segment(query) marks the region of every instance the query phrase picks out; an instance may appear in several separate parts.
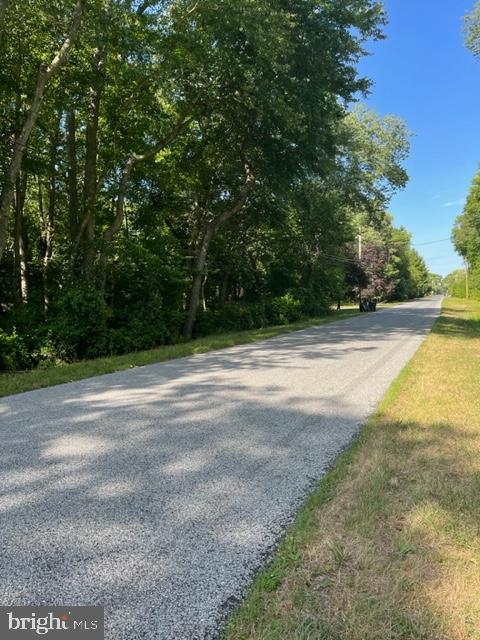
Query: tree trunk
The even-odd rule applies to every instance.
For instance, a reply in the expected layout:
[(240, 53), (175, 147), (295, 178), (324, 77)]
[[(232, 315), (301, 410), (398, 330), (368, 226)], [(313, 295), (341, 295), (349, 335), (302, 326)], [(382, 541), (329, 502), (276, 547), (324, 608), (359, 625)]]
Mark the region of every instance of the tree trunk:
[(49, 286), (49, 277), (50, 263), (53, 252), (53, 234), (57, 194), (57, 180), (56, 171), (58, 151), (60, 118), (58, 118), (55, 123), (54, 131), (50, 136), (50, 153), (49, 172), (50, 176), (48, 190), (48, 208), (46, 217), (44, 217), (44, 243), (43, 266), (43, 284), (44, 306), (44, 314), (48, 312), (49, 300), (48, 292)]
[(183, 336), (187, 339), (191, 339), (199, 305), (202, 285), (204, 278), (204, 271), (207, 259), (209, 246), (215, 231), (214, 223), (210, 223), (206, 228), (199, 246), (197, 255), (195, 260), (193, 278), (188, 311), (183, 330)]
[(207, 273), (205, 273), (202, 280), (200, 295), (201, 305), (202, 310), (206, 313), (207, 309), (205, 294), (205, 288), (207, 281), (208, 277)]
[(15, 236), (14, 241), (15, 267), (17, 283), (17, 299), (20, 304), (25, 304), (28, 300), (28, 292), (27, 259), (25, 245), (24, 226), (23, 215), (27, 184), (27, 177), (25, 173), (21, 173), (17, 178), (15, 192)]
[(0, 197), (0, 261), (2, 257), (6, 243), (9, 211), (14, 195), (15, 186), (29, 138), (36, 123), (48, 84), (51, 79), (67, 59), (80, 27), (82, 15), (86, 0), (78, 0), (68, 34), (59, 50), (49, 65), (40, 69), (30, 109), (20, 132), (15, 141), (13, 153), (8, 167), (2, 182), (2, 189)]
[(225, 305), (227, 297), (228, 287), (229, 283), (230, 273), (227, 269), (223, 275), (223, 277), (220, 291), (219, 296), (219, 303), (222, 308)]
[(100, 93), (92, 89), (86, 132), (86, 148), (84, 182), (83, 203), (84, 221), (82, 230), (84, 242), (84, 273), (88, 278), (92, 274), (95, 251), (94, 245), (95, 237), (95, 211), (97, 191), (97, 163), (98, 141), (98, 129), (100, 98)]
[(89, 102), (86, 132), (86, 149), (84, 183), (83, 204), (83, 217), (82, 230), (84, 234), (84, 273), (88, 279), (92, 276), (95, 253), (95, 238), (97, 191), (98, 193), (97, 176), (98, 139), (100, 106), (104, 83), (103, 73), (106, 61), (106, 50), (100, 47), (96, 54), (95, 73), (96, 81), (89, 91)]
[(69, 226), (71, 242), (73, 247), (78, 231), (78, 201), (77, 178), (77, 161), (76, 138), (76, 118), (75, 107), (71, 106), (67, 113), (66, 120), (66, 141), (68, 168), (68, 191), (69, 213)]
[(39, 176), (37, 174), (37, 186), (39, 214), (40, 219), (42, 226), (43, 227), (44, 227), (45, 221), (45, 214), (44, 207), (43, 192), (41, 180)]
[(250, 164), (246, 161), (244, 161), (246, 179), (243, 187), (239, 194), (230, 207), (225, 210), (208, 224), (199, 246), (195, 262), (189, 306), (183, 329), (183, 336), (187, 339), (191, 339), (199, 305), (201, 289), (204, 276), (204, 271), (207, 259), (209, 246), (214, 234), (218, 228), (242, 210), (246, 203), (249, 194), (255, 185), (256, 181)]

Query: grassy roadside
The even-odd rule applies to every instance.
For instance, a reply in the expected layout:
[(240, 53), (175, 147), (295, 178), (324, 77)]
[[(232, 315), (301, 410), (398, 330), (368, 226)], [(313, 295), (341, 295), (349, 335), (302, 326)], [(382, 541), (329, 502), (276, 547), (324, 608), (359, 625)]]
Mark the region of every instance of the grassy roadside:
[(480, 303), (449, 299), (445, 302), (443, 312), (425, 343), (391, 388), (380, 409), (348, 452), (344, 454), (304, 507), (272, 562), (257, 578), (244, 604), (232, 619), (224, 636), (228, 640), (480, 640)]
[(8, 374), (0, 374), (0, 397), (99, 375), (201, 353), (233, 346), (255, 342), (302, 329), (352, 317), (358, 315), (358, 310), (354, 308), (346, 308), (324, 316), (306, 319), (292, 324), (214, 335), (179, 344), (159, 347), (155, 349), (116, 356), (105, 357), (45, 368), (39, 368), (31, 371)]

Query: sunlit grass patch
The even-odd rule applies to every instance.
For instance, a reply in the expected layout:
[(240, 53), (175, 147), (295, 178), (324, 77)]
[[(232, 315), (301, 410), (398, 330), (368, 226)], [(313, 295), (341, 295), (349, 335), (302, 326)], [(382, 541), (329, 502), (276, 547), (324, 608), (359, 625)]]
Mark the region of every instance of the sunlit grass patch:
[[(394, 383), (376, 416), (308, 501), (268, 570), (277, 576), (274, 589), (264, 590), (261, 574), (237, 615), (232, 619), (226, 633), (227, 640), (279, 638), (297, 638), (316, 640), (480, 640), (480, 302), (446, 299), (441, 317), (413, 360)], [(295, 562), (289, 562), (285, 550), (294, 539), (298, 555)]]

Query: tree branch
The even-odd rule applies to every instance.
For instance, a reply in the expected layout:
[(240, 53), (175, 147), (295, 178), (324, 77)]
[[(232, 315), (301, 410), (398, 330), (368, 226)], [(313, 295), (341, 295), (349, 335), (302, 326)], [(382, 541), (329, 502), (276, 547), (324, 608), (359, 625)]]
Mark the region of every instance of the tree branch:
[(115, 216), (111, 224), (104, 233), (103, 238), (103, 246), (100, 258), (100, 287), (103, 291), (105, 285), (106, 269), (109, 247), (113, 237), (121, 228), (124, 218), (124, 211), (125, 199), (129, 181), (132, 171), (136, 165), (152, 158), (160, 151), (171, 145), (175, 140), (188, 126), (193, 119), (193, 115), (182, 116), (167, 136), (149, 149), (140, 154), (135, 153), (131, 155), (123, 169), (119, 185), (115, 209)]

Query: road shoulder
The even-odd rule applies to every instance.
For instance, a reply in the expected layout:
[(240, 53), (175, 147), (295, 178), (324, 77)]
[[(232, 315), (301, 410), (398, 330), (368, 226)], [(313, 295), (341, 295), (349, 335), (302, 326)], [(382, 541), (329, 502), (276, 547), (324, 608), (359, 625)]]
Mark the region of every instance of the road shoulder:
[(229, 624), (225, 639), (321, 638), (325, 640), (405, 638), (429, 640), (474, 638), (480, 627), (480, 535), (478, 529), (480, 514), (478, 455), (480, 447), (480, 399), (477, 392), (480, 375), (480, 303), (447, 300), (432, 333), (392, 386), (381, 407), (351, 448), (342, 456), (300, 512), (271, 565), (258, 576), (246, 600)]

